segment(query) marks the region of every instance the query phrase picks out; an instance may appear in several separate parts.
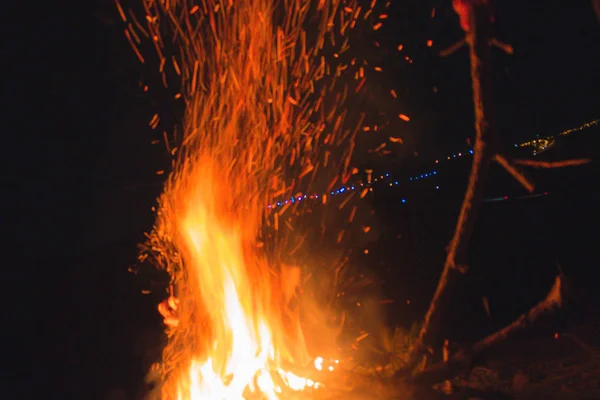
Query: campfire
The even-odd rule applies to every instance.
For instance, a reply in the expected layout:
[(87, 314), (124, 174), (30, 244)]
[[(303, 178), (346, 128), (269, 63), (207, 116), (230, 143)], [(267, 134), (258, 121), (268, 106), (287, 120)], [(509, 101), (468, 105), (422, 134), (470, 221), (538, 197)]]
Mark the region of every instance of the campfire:
[[(363, 11), (349, 2), (323, 0), (316, 2), (302, 0), (275, 2), (271, 0), (201, 1), (196, 4), (186, 1), (143, 1), (149, 34), (159, 56), (161, 74), (168, 61), (182, 83), (181, 92), (174, 97), (186, 100), (181, 139), (175, 144), (165, 138), (167, 147), (174, 156), (173, 167), (158, 203), (155, 228), (148, 236), (148, 250), (169, 273), (172, 281), (170, 297), (158, 306), (170, 336), (160, 366), (162, 399), (278, 399), (295, 392), (313, 392), (323, 386), (322, 378), (336, 368), (336, 362), (308, 352), (297, 297), (302, 275), (298, 267), (285, 266), (275, 255), (284, 251), (280, 248), (266, 250), (265, 224), (275, 233), (287, 207), (274, 211), (266, 207), (277, 198), (303, 198), (296, 192), (320, 171), (329, 171), (348, 180), (350, 151), (336, 162), (320, 151), (322, 144), (343, 143), (353, 138), (341, 130), (345, 113), (335, 111), (342, 103), (330, 85), (331, 68), (320, 55), (327, 39), (334, 43), (335, 37), (354, 24)], [(141, 61), (143, 52), (137, 48), (135, 31), (125, 32)], [(309, 40), (303, 26), (311, 22), (318, 28), (316, 36)], [(167, 58), (168, 41), (174, 41), (176, 55)], [(327, 96), (337, 99), (325, 107)], [(335, 26), (341, 17), (344, 29)], [(128, 18), (118, 4), (122, 19)], [(159, 124), (156, 116), (151, 124)]]
[[(172, 333), (165, 355), (166, 360), (177, 360), (165, 389), (174, 393), (178, 399), (232, 399), (251, 398), (252, 394), (260, 393), (264, 398), (276, 399), (286, 390), (298, 391), (310, 388), (317, 389), (319, 384), (307, 377), (294, 374), (290, 368), (296, 365), (305, 366), (310, 361), (304, 345), (300, 322), (289, 305), (297, 282), (294, 274), (278, 269), (279, 274), (274, 274), (275, 266), (269, 264), (256, 241), (256, 225), (261, 208), (246, 208), (238, 202), (230, 186), (220, 183), (237, 179), (213, 163), (213, 157), (200, 156), (188, 164), (175, 178), (163, 197), (163, 212), (159, 219), (162, 229), (174, 231), (173, 243), (180, 254), (185, 276), (176, 281), (176, 294), (158, 307)], [(239, 185), (240, 193), (252, 177), (251, 173)]]
[[(160, 373), (159, 396), (164, 400), (272, 400), (293, 397), (320, 399), (330, 382), (344, 381), (335, 374), (345, 366), (336, 357), (334, 344), (318, 355), (308, 337), (335, 337), (326, 312), (304, 308), (306, 297), (300, 295), (305, 280), (300, 268), (284, 264), (282, 253), (294, 254), (303, 244), (302, 239), (280, 240), (282, 227), (294, 236), (294, 218), (302, 215), (307, 197), (326, 204), (336, 184), (346, 185), (357, 169), (349, 167), (358, 131), (370, 132), (362, 114), (350, 123), (344, 105), (349, 86), (337, 79), (346, 72), (354, 76), (353, 91), (359, 93), (365, 84), (364, 66), (370, 64), (340, 57), (350, 48), (346, 35), (359, 22), (372, 18), (376, 0), (364, 9), (353, 0), (225, 0), (171, 0), (142, 0), (147, 28), (117, 3), (121, 18), (127, 25), (126, 35), (140, 61), (145, 63), (141, 34), (152, 41), (165, 87), (169, 87), (167, 65), (181, 85), (174, 99), (186, 101), (181, 131), (173, 140), (164, 135), (165, 146), (173, 157), (172, 167), (156, 209), (156, 223), (148, 238), (143, 257), (151, 256), (171, 276), (170, 295), (158, 307), (167, 327), (168, 341), (157, 369)], [(562, 307), (564, 286), (560, 275), (545, 299), (503, 329), (450, 356), (446, 345), (442, 360), (428, 367), (433, 332), (437, 331), (451, 288), (466, 269), (468, 249), (490, 164), (496, 161), (532, 193), (534, 186), (516, 165), (541, 166), (524, 160), (516, 163), (489, 144), (496, 141), (490, 72), (490, 46), (512, 53), (512, 48), (491, 35), (494, 13), (488, 1), (453, 0), (465, 37), (440, 55), (447, 56), (465, 46), (469, 47), (476, 120), (472, 170), (455, 233), (450, 243), (441, 278), (426, 315), (414, 335), (404, 335), (397, 330), (389, 359), (375, 366), (343, 373), (377, 398), (409, 398), (406, 382), (431, 393), (436, 383), (450, 384), (449, 379), (470, 368), (474, 359)], [(370, 26), (378, 31), (388, 14), (380, 14)], [(367, 170), (367, 183), (359, 196), (364, 197), (371, 189), (371, 171)], [(158, 114), (149, 123), (155, 129), (161, 124)], [(328, 182), (317, 194), (315, 186), (317, 180)], [(310, 330), (300, 311), (311, 316)], [(572, 160), (564, 165), (580, 165), (587, 160)], [(356, 343), (370, 335), (365, 331), (356, 338)], [(401, 113), (398, 117), (407, 123), (411, 118)], [(335, 233), (339, 245), (345, 232)], [(351, 194), (338, 207), (348, 204)], [(349, 214), (353, 220), (356, 207)]]

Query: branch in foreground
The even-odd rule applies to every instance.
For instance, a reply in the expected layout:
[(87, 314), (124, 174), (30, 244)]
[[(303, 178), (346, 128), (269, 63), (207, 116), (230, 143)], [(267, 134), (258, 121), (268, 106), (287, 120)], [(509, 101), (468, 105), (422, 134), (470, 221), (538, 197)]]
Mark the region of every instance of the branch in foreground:
[(466, 45), (466, 39), (463, 38), (446, 49), (441, 51), (440, 53), (440, 57), (446, 57), (454, 53)]
[(488, 1), (471, 2), (462, 0), (453, 2), (455, 10), (461, 18), (461, 25), (466, 33), (466, 42), (470, 48), (470, 58), (476, 133), (473, 160), (467, 188), (453, 238), (450, 244), (442, 273), (415, 344), (411, 351), (407, 365), (402, 371), (398, 371), (399, 375), (410, 373), (419, 362), (427, 344), (431, 343), (432, 333), (438, 330), (443, 312), (449, 302), (452, 290), (459, 276), (466, 271), (466, 262), (468, 246), (482, 201), (485, 184), (497, 142), (496, 131), (497, 123), (492, 91), (492, 71), (490, 42), (492, 38), (492, 10)]
[(517, 165), (527, 166), (535, 168), (542, 168), (546, 169), (559, 168), (583, 165), (591, 162), (591, 159), (580, 159), (566, 160), (554, 162), (541, 161), (535, 160), (517, 159), (512, 162)]
[(517, 334), (535, 326), (543, 319), (554, 314), (557, 310), (561, 308), (564, 302), (564, 298), (565, 286), (562, 278), (558, 276), (545, 299), (540, 302), (526, 313), (523, 314), (510, 324), (476, 343), (468, 351), (462, 351), (456, 354), (447, 362), (443, 362), (432, 366), (424, 371), (417, 374), (410, 380), (416, 384), (432, 385), (439, 382), (450, 379), (469, 370), (474, 359), (498, 345), (513, 337)]
[(507, 172), (513, 176), (529, 193), (533, 193), (534, 189), (535, 189), (535, 185), (526, 178), (506, 157), (498, 153), (495, 157), (495, 161), (505, 168)]

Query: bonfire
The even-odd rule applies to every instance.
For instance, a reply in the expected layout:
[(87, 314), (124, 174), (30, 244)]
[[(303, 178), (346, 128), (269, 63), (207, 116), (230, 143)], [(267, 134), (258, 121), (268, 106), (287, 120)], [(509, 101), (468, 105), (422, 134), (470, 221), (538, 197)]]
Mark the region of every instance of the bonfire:
[[(325, 398), (328, 385), (340, 387), (342, 364), (331, 347), (327, 355), (315, 353), (307, 337), (334, 337), (336, 330), (327, 310), (309, 309), (312, 320), (310, 330), (301, 312), (310, 303), (301, 293), (308, 271), (286, 264), (282, 255), (296, 252), (303, 245), (300, 237), (280, 241), (282, 224), (293, 234), (293, 218), (302, 214), (307, 198), (327, 204), (329, 195), (355, 189), (349, 180), (358, 170), (349, 166), (358, 131), (368, 132), (363, 115), (350, 122), (344, 107), (349, 88), (337, 81), (344, 73), (354, 77), (354, 92), (360, 92), (365, 83), (364, 64), (340, 56), (349, 49), (348, 32), (374, 14), (375, 0), (366, 8), (351, 0), (282, 0), (198, 0), (143, 0), (146, 27), (117, 3), (120, 16), (127, 25), (126, 35), (141, 63), (146, 61), (139, 48), (141, 34), (150, 39), (158, 57), (163, 83), (167, 86), (167, 65), (177, 75), (181, 90), (174, 98), (185, 100), (185, 116), (177, 140), (164, 139), (174, 161), (156, 210), (156, 223), (148, 238), (143, 257), (153, 256), (155, 262), (171, 276), (169, 297), (158, 306), (168, 328), (168, 342), (156, 370), (160, 376), (158, 396), (164, 400), (235, 399), (283, 399), (300, 393), (300, 398)], [(473, 359), (562, 306), (564, 285), (559, 275), (547, 298), (506, 327), (469, 347), (449, 356), (446, 342), (441, 363), (426, 367), (433, 332), (437, 331), (451, 288), (465, 271), (468, 248), (491, 162), (499, 163), (531, 193), (535, 187), (516, 165), (535, 165), (512, 160), (499, 152), (491, 83), (491, 46), (512, 54), (512, 48), (492, 36), (493, 9), (487, 0), (453, 0), (465, 37), (440, 55), (448, 56), (464, 46), (469, 47), (475, 109), (475, 138), (469, 183), (439, 284), (422, 324), (410, 336), (397, 331), (392, 357), (387, 364), (343, 374), (356, 382), (365, 377), (378, 376), (362, 385), (379, 398), (409, 398), (410, 389), (397, 382), (408, 381), (430, 390), (435, 383), (449, 384), (451, 378), (472, 367)], [(368, 170), (366, 185), (355, 192), (364, 196), (370, 189), (372, 171)], [(381, 14), (372, 28), (377, 30), (388, 16)], [(328, 185), (318, 191), (315, 186), (325, 177)], [(401, 113), (399, 118), (407, 123), (411, 118)], [(150, 123), (156, 128), (159, 119), (156, 115)], [(333, 279), (329, 295), (336, 293)], [(578, 165), (584, 162), (576, 159), (568, 165)], [(390, 388), (384, 395), (380, 385)]]
[[(287, 242), (275, 240), (282, 218), (298, 213), (301, 200), (311, 197), (316, 173), (332, 176), (332, 182), (346, 182), (354, 172), (349, 168), (353, 141), (359, 128), (348, 129), (342, 108), (347, 87), (336, 85), (336, 80), (350, 65), (332, 64), (323, 55), (324, 50), (344, 52), (348, 47), (348, 40), (336, 41), (372, 12), (376, 2), (363, 9), (353, 2), (294, 0), (275, 2), (270, 0), (204, 1), (144, 1), (146, 29), (136, 20), (136, 26), (152, 39), (160, 61), (161, 74), (169, 63), (181, 81), (181, 93), (176, 96), (185, 99), (185, 115), (178, 144), (169, 148), (174, 156), (173, 167), (158, 202), (156, 223), (147, 243), (147, 250), (171, 276), (171, 295), (158, 307), (168, 328), (169, 339), (158, 369), (161, 373), (160, 396), (164, 399), (278, 399), (293, 392), (319, 390), (324, 373), (333, 371), (338, 361), (308, 352), (297, 296), (302, 274), (298, 267), (285, 266), (280, 257)], [(142, 63), (145, 59), (138, 48), (139, 34), (132, 28), (126, 34)], [(338, 159), (329, 158), (333, 147), (347, 144)], [(325, 317), (316, 336), (330, 335)], [(268, 206), (283, 197), (278, 209)], [(304, 28), (309, 24), (315, 27), (308, 35)], [(128, 18), (118, 3), (122, 19)]]

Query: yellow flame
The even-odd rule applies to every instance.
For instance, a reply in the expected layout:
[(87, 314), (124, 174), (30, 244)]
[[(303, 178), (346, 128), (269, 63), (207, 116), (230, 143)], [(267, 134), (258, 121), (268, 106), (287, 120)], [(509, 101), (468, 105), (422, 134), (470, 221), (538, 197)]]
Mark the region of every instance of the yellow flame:
[[(290, 191), (288, 167), (310, 172), (307, 177), (313, 179), (320, 164), (327, 166), (328, 152), (323, 163), (317, 150), (321, 144), (352, 140), (356, 134), (342, 133), (341, 126), (345, 113), (335, 116), (345, 96), (334, 96), (336, 101), (325, 110), (325, 94), (333, 90), (335, 80), (319, 89), (315, 82), (330, 74), (331, 68), (319, 54), (327, 40), (335, 44), (334, 21), (351, 17), (338, 0), (320, 0), (316, 6), (309, 0), (251, 0), (203, 1), (181, 0), (159, 1), (143, 0), (147, 30), (135, 25), (152, 40), (161, 61), (161, 74), (166, 61), (161, 21), (166, 21), (180, 54), (178, 59), (172, 58), (173, 68), (182, 81), (182, 96), (186, 103), (183, 136), (173, 171), (159, 200), (156, 225), (149, 239), (151, 249), (172, 277), (175, 293), (158, 307), (169, 328), (169, 340), (163, 355), (162, 397), (166, 400), (234, 400), (254, 398), (278, 399), (287, 391), (318, 387), (319, 383), (288, 371), (290, 365), (307, 364), (308, 358), (298, 314), (289, 307), (290, 294), (297, 274), (285, 274), (278, 265), (268, 262), (257, 241), (266, 206), (274, 196)], [(302, 30), (311, 10), (320, 16), (314, 48), (307, 47), (307, 34)], [(336, 164), (346, 176), (353, 145)], [(156, 116), (151, 124), (154, 129), (160, 122)], [(278, 225), (278, 214), (274, 214), (274, 230)], [(352, 6), (356, 1), (348, 0), (343, 3)], [(321, 135), (327, 126), (331, 133)], [(335, 77), (345, 69), (338, 67)]]

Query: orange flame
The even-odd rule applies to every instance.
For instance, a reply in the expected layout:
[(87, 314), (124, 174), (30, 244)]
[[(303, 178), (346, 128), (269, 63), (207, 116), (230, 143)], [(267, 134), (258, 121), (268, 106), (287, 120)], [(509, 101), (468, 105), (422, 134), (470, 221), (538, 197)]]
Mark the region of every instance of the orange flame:
[[(289, 372), (289, 367), (310, 364), (298, 313), (290, 305), (290, 299), (299, 282), (299, 276), (269, 262), (258, 238), (265, 218), (265, 207), (275, 195), (292, 191), (290, 170), (309, 171), (306, 177), (314, 180), (320, 161), (319, 145), (353, 141), (356, 134), (342, 133), (341, 127), (345, 112), (337, 113), (346, 95), (335, 95), (335, 103), (325, 106), (325, 97), (334, 91), (336, 76), (348, 67), (337, 67), (336, 75), (320, 54), (322, 48), (344, 29), (334, 30), (336, 16), (345, 12), (341, 4), (354, 5), (355, 1), (320, 0), (315, 10), (310, 0), (241, 0), (163, 1), (143, 0), (147, 30), (134, 20), (135, 25), (146, 37), (150, 37), (159, 57), (165, 87), (166, 42), (159, 36), (167, 24), (180, 57), (172, 57), (173, 68), (182, 83), (180, 95), (186, 102), (181, 147), (168, 150), (178, 156), (159, 201), (156, 224), (149, 238), (150, 249), (170, 274), (176, 293), (158, 307), (168, 326), (169, 341), (163, 353), (161, 397), (166, 400), (277, 399), (284, 393), (319, 386), (316, 382)], [(312, 47), (303, 28), (312, 10), (317, 16), (317, 34)], [(353, 145), (342, 159), (330, 164), (347, 172)], [(283, 210), (274, 214), (274, 229)], [(316, 369), (321, 370), (323, 359), (317, 359)], [(326, 85), (324, 77), (331, 74), (333, 80)], [(321, 135), (326, 127), (331, 133)]]
[[(178, 314), (175, 336), (183, 328), (189, 361), (175, 381), (178, 400), (197, 399), (240, 399), (259, 391), (266, 399), (277, 399), (284, 386), (294, 390), (301, 390), (308, 386), (315, 386), (315, 382), (295, 375), (282, 369), (283, 361), (292, 362), (291, 352), (283, 354), (285, 338), (291, 335), (285, 327), (281, 310), (286, 307), (283, 291), (278, 289), (279, 281), (269, 277), (269, 265), (257, 251), (250, 228), (253, 218), (239, 219), (240, 214), (232, 211), (235, 201), (228, 202), (232, 194), (229, 186), (218, 183), (233, 178), (215, 166), (211, 157), (204, 156), (188, 164), (190, 169), (184, 169), (168, 197), (173, 207), (164, 209), (178, 210), (176, 214), (169, 214), (169, 222), (174, 224), (179, 237), (174, 240), (186, 267), (186, 282), (180, 285), (178, 297), (182, 303), (176, 305), (171, 301), (168, 307)], [(302, 338), (296, 337), (300, 345)]]

